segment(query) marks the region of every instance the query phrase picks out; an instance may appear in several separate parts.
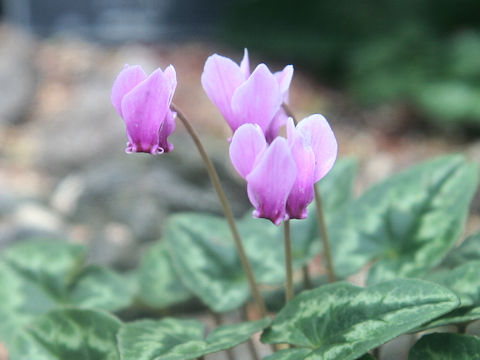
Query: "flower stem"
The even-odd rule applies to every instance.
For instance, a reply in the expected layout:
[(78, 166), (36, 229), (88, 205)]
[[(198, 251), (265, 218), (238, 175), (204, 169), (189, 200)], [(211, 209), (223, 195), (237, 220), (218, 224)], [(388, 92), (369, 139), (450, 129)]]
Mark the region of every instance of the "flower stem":
[(323, 249), (323, 253), (325, 258), (326, 264), (328, 281), (331, 283), (336, 281), (336, 277), (335, 273), (331, 254), (330, 243), (324, 215), (323, 206), (321, 195), (318, 187), (314, 184), (317, 220), (318, 222)]
[(265, 317), (267, 314), (266, 308), (257, 285), (251, 266), (248, 259), (235, 222), (233, 214), (222, 186), (217, 173), (200, 140), (196, 132), (181, 110), (173, 103), (171, 105), (172, 110), (176, 112), (178, 117), (193, 140), (205, 164), (206, 168), (219, 199), (236, 245), (240, 260), (247, 277), (254, 300), (261, 316)]
[[(331, 282), (336, 282), (336, 276), (334, 270), (332, 258), (328, 233), (325, 220), (321, 195), (319, 189), (314, 184), (316, 209), (318, 226), (319, 228), (326, 265), (328, 281)], [(287, 103), (283, 103), (282, 106), (287, 115), (293, 119), (295, 124), (298, 123), (293, 112)]]
[(290, 220), (286, 220), (284, 223), (284, 240), (285, 256), (286, 278), (286, 304), (292, 299), (294, 295), (293, 282), (292, 250), (290, 234)]

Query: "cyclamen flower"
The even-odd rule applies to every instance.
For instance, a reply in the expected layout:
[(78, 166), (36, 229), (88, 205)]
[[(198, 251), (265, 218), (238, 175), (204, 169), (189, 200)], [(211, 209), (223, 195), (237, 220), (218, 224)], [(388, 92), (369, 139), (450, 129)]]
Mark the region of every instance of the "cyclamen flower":
[(117, 77), (112, 87), (111, 100), (113, 105), (125, 122), (128, 139), (126, 153), (144, 152), (155, 155), (173, 150), (173, 145), (168, 142), (167, 138), (175, 129), (175, 119), (176, 113), (169, 109), (177, 83), (175, 69), (171, 64), (163, 71), (159, 68), (148, 77), (139, 65), (132, 66), (126, 65)]
[(288, 140), (278, 136), (269, 146), (260, 127), (252, 124), (244, 124), (234, 133), (230, 147), (230, 156), (232, 163), (237, 171), (247, 182), (247, 190), (250, 201), (255, 208), (253, 213), (254, 217), (270, 219), (274, 224), (279, 225), (282, 221), (290, 219), (304, 219), (307, 215), (307, 207), (314, 198), (314, 184), (329, 172), (335, 162), (337, 153), (337, 143), (334, 135), (326, 119), (320, 115), (313, 115), (302, 120), (296, 128), (291, 118), (287, 126)]
[(242, 125), (248, 123), (259, 125), (266, 137), (268, 144), (278, 135), (279, 128), (285, 124), (287, 116), (281, 105), (284, 101), (288, 102), (288, 97), (289, 88), (293, 74), (293, 65), (288, 65), (282, 71), (272, 74), (265, 64), (259, 64), (251, 74), (248, 55), (248, 51), (245, 49), (244, 57), (239, 65), (226, 57), (215, 54), (207, 58), (201, 78), (202, 85), (210, 100), (216, 105), (234, 133)]

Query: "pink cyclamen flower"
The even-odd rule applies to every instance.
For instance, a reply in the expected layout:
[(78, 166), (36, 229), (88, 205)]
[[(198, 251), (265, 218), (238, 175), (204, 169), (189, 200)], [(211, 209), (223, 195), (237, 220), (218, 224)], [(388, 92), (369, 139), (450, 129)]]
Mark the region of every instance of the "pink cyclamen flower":
[(113, 84), (111, 96), (112, 104), (120, 115), (125, 120), (128, 141), (126, 151), (127, 153), (144, 152), (154, 154), (159, 154), (173, 150), (173, 145), (167, 141), (168, 136), (175, 130), (175, 112), (171, 111), (170, 106), (177, 83), (175, 69), (171, 64), (163, 71), (159, 68), (148, 77), (139, 65), (132, 66), (126, 65)]
[(251, 74), (248, 55), (248, 51), (245, 49), (244, 57), (239, 65), (226, 57), (215, 54), (207, 58), (201, 78), (202, 85), (209, 98), (218, 108), (234, 133), (243, 124), (250, 123), (259, 125), (269, 143), (278, 135), (279, 128), (285, 124), (287, 116), (281, 106), (284, 101), (288, 102), (288, 96), (289, 88), (293, 74), (293, 65), (288, 65), (280, 72), (272, 74), (265, 64), (259, 64)]
[(329, 172), (336, 160), (337, 150), (337, 143), (334, 135), (326, 119), (320, 115), (313, 115), (302, 120), (296, 128), (291, 118), (287, 126), (288, 140), (278, 136), (269, 146), (259, 125), (249, 124), (243, 124), (233, 135), (230, 147), (230, 156), (232, 163), (237, 171), (247, 182), (247, 189), (249, 198), (255, 209), (253, 216), (270, 219), (276, 226), (286, 219), (304, 219), (307, 215), (307, 207), (314, 198), (314, 184)]

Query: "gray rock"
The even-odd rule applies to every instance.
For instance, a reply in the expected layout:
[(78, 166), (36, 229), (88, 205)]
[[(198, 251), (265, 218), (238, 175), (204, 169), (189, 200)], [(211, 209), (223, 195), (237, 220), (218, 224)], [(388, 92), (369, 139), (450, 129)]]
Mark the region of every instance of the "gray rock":
[(32, 41), (26, 34), (15, 28), (3, 24), (0, 28), (0, 82), (5, 88), (0, 99), (0, 124), (7, 125), (22, 122), (29, 114), (36, 88), (36, 75), (32, 61), (34, 49), (32, 45)]

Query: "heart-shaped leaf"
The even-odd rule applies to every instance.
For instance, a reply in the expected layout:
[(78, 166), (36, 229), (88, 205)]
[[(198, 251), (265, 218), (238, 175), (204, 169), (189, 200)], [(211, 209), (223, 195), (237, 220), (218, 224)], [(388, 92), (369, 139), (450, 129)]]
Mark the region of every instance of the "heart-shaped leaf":
[(216, 312), (220, 312), (232, 310), (240, 306), (249, 296), (248, 284), (244, 275), (225, 221), (217, 217), (192, 213), (178, 214), (170, 217), (166, 225), (165, 238), (168, 242), (169, 248), (175, 268), (188, 289), (198, 296), (201, 300)]
[(116, 335), (121, 325), (120, 321), (108, 314), (98, 311), (72, 308), (68, 309), (55, 310), (40, 316), (33, 324), (29, 330), (35, 343), (49, 353), (52, 359), (65, 360), (120, 360), (116, 342)]
[(480, 340), (478, 337), (451, 333), (435, 333), (422, 336), (412, 348), (409, 354), (409, 360), (480, 360)]
[(3, 255), (4, 260), (15, 272), (39, 291), (43, 293), (43, 297), (49, 298), (57, 301), (61, 301), (66, 297), (67, 289), (73, 277), (82, 265), (86, 255), (86, 249), (82, 246), (60, 241), (37, 239), (39, 240), (24, 241), (16, 243), (6, 249)]
[(369, 284), (398, 277), (418, 276), (437, 265), (456, 242), (463, 229), (470, 202), (477, 186), (478, 170), (477, 166), (467, 162), (460, 156), (450, 156), (435, 159), (394, 176), (368, 190), (364, 195), (352, 202), (340, 215), (335, 217), (334, 222), (331, 226), (332, 249), (336, 272), (342, 277), (356, 272), (369, 261), (377, 260), (370, 270), (368, 280)]
[(106, 310), (115, 311), (127, 306), (130, 302), (132, 291), (131, 287), (122, 276), (109, 269), (98, 266), (92, 266), (84, 267), (86, 252), (85, 247), (63, 241), (45, 240), (32, 240), (17, 243), (6, 249), (3, 255), (3, 260), (19, 281), (22, 295), (26, 300), (22, 311), (36, 315), (40, 314), (52, 309), (59, 304), (73, 305), (83, 307), (95, 307)]
[(221, 326), (215, 329), (204, 339), (203, 334), (205, 330), (203, 323), (192, 320), (183, 320), (171, 318), (166, 318), (159, 321), (143, 320), (123, 325), (118, 335), (120, 352), (122, 360), (181, 360), (194, 359), (204, 355), (231, 348), (247, 340), (255, 333), (259, 332), (271, 322), (269, 318), (255, 321)]
[(139, 268), (139, 297), (142, 302), (154, 308), (163, 308), (188, 300), (192, 295), (183, 284), (172, 265), (172, 261), (168, 253), (165, 242), (159, 241), (152, 246), (147, 250), (142, 258)]
[(356, 359), (372, 349), (412, 329), (457, 307), (459, 302), (457, 296), (447, 289), (433, 283), (410, 279), (398, 279), (366, 288), (362, 288), (343, 282), (328, 285), (309, 291), (305, 291), (288, 303), (285, 308), (278, 313), (271, 326), (263, 332), (262, 341), (268, 343), (288, 343), (311, 351), (301, 359), (340, 359), (345, 360)]

